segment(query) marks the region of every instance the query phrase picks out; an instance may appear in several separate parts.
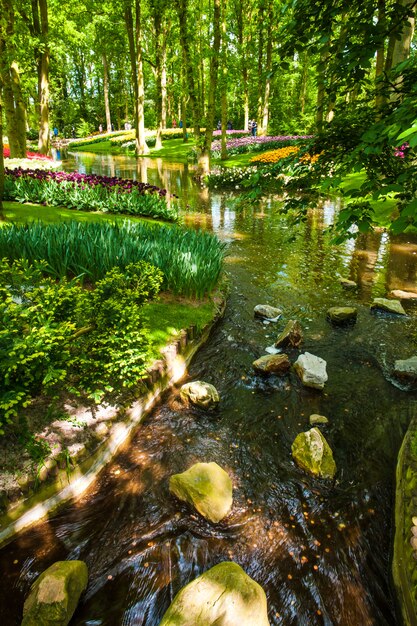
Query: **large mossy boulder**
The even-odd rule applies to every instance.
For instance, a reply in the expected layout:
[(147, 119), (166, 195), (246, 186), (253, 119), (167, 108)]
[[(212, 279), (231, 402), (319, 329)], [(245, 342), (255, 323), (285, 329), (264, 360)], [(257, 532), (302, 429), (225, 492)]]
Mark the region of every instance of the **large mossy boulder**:
[(192, 381), (194, 382), (187, 383), (182, 386), (180, 392), (181, 396), (184, 400), (188, 400), (193, 404), (202, 408), (210, 408), (216, 406), (220, 400), (219, 395), (216, 389), (212, 384), (202, 381)]
[(324, 436), (318, 428), (313, 428), (308, 431), (301, 433), (297, 436), (292, 445), (292, 456), (299, 467), (314, 476), (322, 478), (332, 479), (336, 472), (336, 465), (334, 460), (332, 451)]
[(256, 372), (267, 375), (273, 374), (279, 376), (286, 374), (290, 368), (291, 364), (287, 355), (285, 354), (277, 354), (273, 355), (266, 355), (261, 357), (253, 362), (253, 367)]
[(77, 606), (82, 592), (86, 589), (88, 580), (88, 570), (86, 564), (82, 561), (72, 560), (74, 561), (59, 561), (55, 563), (45, 571), (36, 579), (24, 604), (22, 626), (67, 626)]
[(319, 389), (323, 389), (328, 379), (326, 368), (326, 361), (323, 359), (308, 352), (300, 355), (294, 365), (295, 370), (302, 382), (304, 386)]
[(215, 462), (208, 463), (199, 463), (195, 464), (183, 473), (172, 475), (170, 479), (169, 488), (172, 493), (181, 500), (190, 504), (204, 517), (210, 521), (216, 523), (222, 520), (230, 511), (233, 503), (232, 482), (228, 474)]
[(215, 566), (184, 587), (176, 596), (161, 621), (160, 626), (269, 626), (266, 595), (261, 586), (248, 576), (240, 566), (233, 562), (224, 562)]
[(328, 309), (327, 315), (330, 322), (335, 325), (343, 325), (352, 324), (356, 321), (357, 315), (357, 309), (353, 307), (332, 307)]
[(375, 298), (371, 305), (371, 310), (381, 310), (385, 312), (392, 313), (398, 315), (406, 315), (406, 312), (403, 307), (399, 300), (392, 300), (384, 298)]
[(303, 340), (303, 335), (301, 326), (299, 322), (295, 320), (289, 320), (287, 324), (284, 329), (277, 338), (275, 344), (275, 348), (288, 347), (293, 347), (298, 348), (301, 344)]

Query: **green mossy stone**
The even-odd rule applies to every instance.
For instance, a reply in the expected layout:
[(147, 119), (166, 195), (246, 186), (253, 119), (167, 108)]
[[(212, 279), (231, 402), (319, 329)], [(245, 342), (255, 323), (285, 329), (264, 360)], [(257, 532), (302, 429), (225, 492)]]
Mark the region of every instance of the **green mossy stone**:
[(34, 583), (24, 604), (22, 626), (67, 626), (77, 606), (82, 592), (86, 589), (88, 580), (88, 570), (84, 561), (58, 561), (41, 574)]
[(357, 317), (357, 309), (353, 307), (332, 307), (328, 309), (328, 317), (331, 322), (336, 325), (341, 325), (355, 322)]
[(401, 304), (400, 300), (392, 300), (384, 298), (375, 298), (371, 305), (371, 309), (379, 309), (387, 312), (396, 314), (401, 315), (406, 315), (406, 312)]
[(333, 478), (336, 472), (336, 465), (334, 460), (332, 451), (324, 436), (318, 428), (313, 428), (308, 431), (301, 433), (297, 436), (292, 445), (292, 455), (295, 461), (300, 468), (317, 477), (331, 479)]
[(240, 566), (233, 562), (224, 562), (215, 566), (188, 584), (178, 593), (161, 621), (160, 626), (269, 626), (266, 595), (261, 586), (248, 576)]
[(232, 482), (228, 474), (215, 462), (209, 463), (197, 463), (191, 467), (185, 472), (171, 476), (169, 486), (170, 491), (181, 500), (191, 504), (204, 517), (210, 521), (216, 523), (220, 521), (229, 513), (233, 503), (232, 486)]

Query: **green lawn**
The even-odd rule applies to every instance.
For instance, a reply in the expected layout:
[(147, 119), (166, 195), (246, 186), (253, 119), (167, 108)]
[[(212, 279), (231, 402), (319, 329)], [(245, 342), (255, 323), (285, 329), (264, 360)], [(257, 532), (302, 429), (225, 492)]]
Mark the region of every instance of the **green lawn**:
[(97, 222), (104, 221), (115, 222), (122, 221), (127, 219), (131, 221), (143, 221), (154, 224), (162, 224), (167, 225), (167, 223), (153, 219), (124, 215), (79, 211), (60, 207), (54, 207), (28, 203), (24, 204), (16, 202), (3, 202), (3, 218), (0, 222), (0, 227), (8, 222), (13, 222), (19, 224), (23, 224), (35, 221), (41, 221), (47, 224), (58, 222), (75, 220), (85, 222)]

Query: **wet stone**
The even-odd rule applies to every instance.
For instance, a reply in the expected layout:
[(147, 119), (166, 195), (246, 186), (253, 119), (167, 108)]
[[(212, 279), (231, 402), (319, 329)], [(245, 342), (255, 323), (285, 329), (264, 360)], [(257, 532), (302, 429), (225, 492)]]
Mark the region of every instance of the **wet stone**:
[(386, 312), (395, 314), (400, 315), (406, 315), (405, 311), (399, 300), (392, 300), (384, 298), (375, 298), (371, 305), (371, 309), (376, 310), (381, 310)]
[(356, 289), (358, 286), (356, 282), (352, 280), (344, 278), (341, 278), (340, 281), (341, 286), (345, 288), (346, 289)]
[(309, 422), (311, 426), (321, 425), (325, 425), (329, 423), (329, 421), (327, 417), (317, 414), (311, 414), (309, 418)]
[(328, 379), (326, 368), (326, 362), (325, 360), (310, 353), (306, 352), (300, 355), (294, 365), (296, 372), (304, 386), (315, 388), (320, 390), (324, 388), (324, 386)]
[(188, 400), (193, 404), (202, 408), (209, 408), (217, 405), (220, 399), (217, 391), (215, 387), (209, 383), (201, 381), (193, 381), (195, 382), (188, 383), (182, 386), (180, 392), (181, 396), (184, 400)]
[(261, 357), (253, 362), (253, 367), (256, 372), (263, 374), (268, 374), (283, 375), (288, 372), (291, 366), (288, 356), (285, 354), (277, 354), (275, 355), (266, 355)]
[(328, 479), (332, 479), (336, 472), (336, 466), (331, 448), (322, 433), (318, 428), (313, 428), (308, 431), (301, 433), (297, 436), (292, 445), (292, 456), (299, 467), (309, 473), (316, 477)]
[(86, 589), (88, 580), (88, 570), (86, 564), (82, 561), (73, 560), (56, 562), (39, 576), (32, 586), (29, 595), (24, 604), (22, 626), (67, 626), (77, 606), (81, 593)]
[(355, 322), (357, 317), (357, 309), (353, 307), (332, 307), (328, 309), (327, 315), (330, 322), (336, 325), (341, 325), (350, 324)]
[(289, 320), (283, 331), (279, 335), (275, 343), (275, 348), (286, 347), (293, 347), (298, 348), (301, 344), (303, 340), (303, 335), (301, 326), (299, 322), (295, 320)]
[(169, 486), (170, 491), (181, 500), (190, 504), (204, 517), (210, 521), (216, 523), (222, 520), (230, 511), (233, 503), (232, 486), (232, 482), (228, 474), (215, 462), (209, 463), (199, 463), (195, 464), (183, 473), (172, 475), (170, 479)]
[(266, 595), (261, 586), (248, 576), (238, 564), (228, 561), (216, 565), (188, 584), (177, 594), (161, 621), (160, 626), (269, 626)]
[(272, 320), (276, 321), (282, 314), (282, 310), (278, 308), (267, 305), (259, 304), (254, 307), (254, 315), (255, 317), (267, 320)]
[(408, 359), (402, 360), (396, 360), (394, 366), (394, 373), (397, 377), (408, 381), (409, 382), (413, 382), (417, 381), (417, 356), (413, 356)]
[(393, 297), (401, 300), (402, 299), (417, 299), (417, 293), (401, 290), (397, 289), (399, 290), (392, 290), (389, 295)]

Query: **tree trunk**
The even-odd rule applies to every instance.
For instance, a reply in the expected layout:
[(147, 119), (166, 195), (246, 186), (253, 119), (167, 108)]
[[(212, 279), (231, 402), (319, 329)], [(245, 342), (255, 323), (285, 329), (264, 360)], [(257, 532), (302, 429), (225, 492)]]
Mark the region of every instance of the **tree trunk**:
[(4, 106), (6, 122), (7, 133), (9, 144), (11, 158), (20, 158), (19, 150), (18, 133), (15, 114), (15, 109), (10, 73), (8, 67), (1, 64), (1, 71), (3, 83), (3, 88)]
[(223, 0), (222, 5), (221, 30), (221, 60), (222, 64), (221, 71), (221, 125), (222, 129), (221, 142), (221, 161), (227, 160), (228, 156), (227, 151), (227, 135), (226, 131), (227, 127), (227, 43), (226, 10), (227, 0)]
[(165, 19), (162, 35), (161, 58), (161, 125), (162, 129), (167, 129), (167, 38), (169, 27)]
[(106, 124), (107, 132), (110, 133), (112, 129), (111, 118), (110, 106), (109, 95), (109, 69), (108, 65), (107, 56), (104, 51), (102, 55), (103, 67), (103, 82), (104, 100), (105, 108)]
[(267, 131), (269, 120), (269, 102), (271, 86), (271, 81), (270, 74), (272, 66), (273, 29), (274, 20), (273, 9), (273, 5), (271, 1), (268, 10), (268, 26), (267, 45), (266, 56), (265, 73), (266, 71), (264, 94), (262, 109), (262, 116), (260, 119), (261, 125), (260, 134), (265, 135)]
[(191, 60), (190, 41), (190, 37), (188, 29), (188, 0), (178, 0), (177, 3), (180, 32), (180, 41), (183, 54), (183, 61), (187, 91), (191, 107), (191, 111), (193, 119), (194, 135), (198, 151), (199, 146), (200, 130), (200, 113), (198, 103), (199, 99), (196, 90), (194, 75), (194, 69)]
[[(376, 89), (376, 98), (375, 103), (377, 110), (381, 110), (385, 103), (385, 97), (383, 92), (384, 88), (384, 85), (382, 81), (382, 77), (384, 72), (385, 54), (385, 41), (381, 37), (381, 42), (376, 54), (376, 69), (375, 73)], [(385, 0), (378, 0), (378, 24), (384, 28), (386, 20), (386, 11)]]
[(251, 21), (251, 15), (246, 15), (249, 8), (243, 0), (241, 1), (237, 0), (235, 7), (237, 23), (240, 64), (242, 75), (243, 105), (244, 123), (243, 128), (247, 130), (249, 125), (249, 89), (248, 70), (246, 48), (245, 28), (244, 26), (247, 22), (247, 20)]
[[(49, 57), (48, 34), (49, 25), (48, 24), (48, 11), (47, 0), (37, 0), (39, 12), (39, 34), (41, 39), (42, 45), (41, 49), (37, 51), (38, 65), (38, 86), (40, 125), (38, 145), (38, 149), (41, 154), (48, 154), (50, 147), (49, 124)], [(32, 1), (32, 6), (35, 4)]]
[(143, 49), (142, 35), (141, 12), (141, 0), (135, 0), (136, 12), (136, 41), (137, 79), (137, 84), (138, 88), (137, 93), (138, 103), (137, 107), (138, 121), (138, 133), (136, 137), (136, 155), (143, 155), (149, 153), (149, 149), (146, 143), (145, 136), (144, 111), (144, 102), (145, 98), (144, 85), (143, 60), (142, 47)]
[[(407, 17), (403, 17), (398, 27), (394, 29), (390, 36), (388, 44), (386, 60), (385, 61), (385, 71), (387, 74), (399, 63), (409, 58), (411, 42), (413, 38), (415, 23), (415, 0), (399, 0), (400, 5), (403, 7), (404, 12), (411, 14)], [(399, 76), (392, 87), (392, 94), (390, 98), (393, 102), (401, 96), (403, 78)]]
[(263, 81), (263, 66), (264, 44), (264, 7), (263, 0), (260, 0), (260, 3), (258, 15), (259, 30), (258, 51), (258, 65), (257, 69), (258, 75), (258, 96), (257, 117), (258, 125), (260, 125), (262, 117), (263, 99), (264, 90)]
[(157, 124), (155, 150), (158, 150), (162, 148), (162, 130), (163, 126), (162, 117), (162, 65), (161, 26), (162, 28), (161, 19), (161, 14), (158, 9), (154, 14), (155, 44), (155, 71), (156, 93), (156, 97), (155, 101), (156, 107), (156, 120)]
[(308, 57), (308, 53), (306, 51), (303, 55), (302, 67), (301, 82), (300, 86), (299, 103), (300, 111), (302, 115), (304, 115), (305, 109), (306, 99), (307, 83), (309, 63)]
[[(128, 39), (129, 49), (129, 55), (131, 68), (132, 80), (133, 96), (134, 110), (135, 132), (136, 140), (139, 134), (138, 123), (138, 93), (137, 70), (136, 61), (135, 42), (133, 26), (133, 17), (130, 2), (125, 5), (124, 17)], [(126, 105), (125, 118), (128, 119), (127, 98), (126, 101)]]
[(210, 167), (211, 147), (215, 116), (216, 94), (216, 90), (218, 77), (219, 55), (221, 37), (220, 22), (220, 0), (213, 0), (213, 37), (212, 54), (210, 62), (210, 79), (206, 120), (206, 128), (203, 146), (198, 161), (198, 170), (200, 174), (205, 175), (209, 173)]

